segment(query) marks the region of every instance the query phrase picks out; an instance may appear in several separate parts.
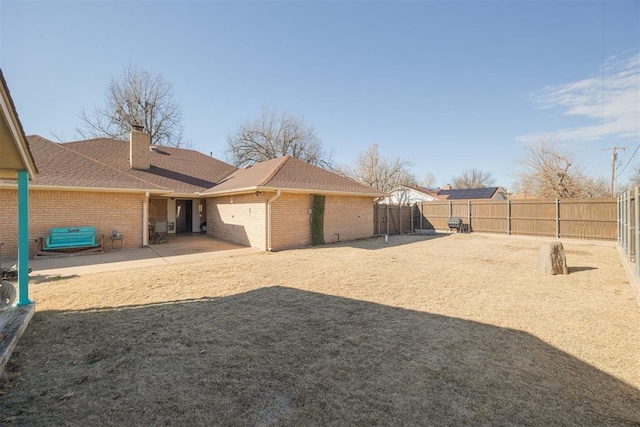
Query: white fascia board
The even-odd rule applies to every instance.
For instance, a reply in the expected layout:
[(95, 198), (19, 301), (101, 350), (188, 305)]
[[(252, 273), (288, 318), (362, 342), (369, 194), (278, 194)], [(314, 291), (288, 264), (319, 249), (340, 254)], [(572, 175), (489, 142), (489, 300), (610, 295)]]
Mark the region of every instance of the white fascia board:
[[(165, 190), (151, 189), (132, 189), (122, 188), (100, 187), (90, 187), (68, 186), (42, 185), (32, 184), (28, 186), (30, 190), (44, 190), (67, 191), (82, 192), (80, 191), (89, 192), (98, 192), (121, 193), (143, 193), (149, 192), (149, 194), (171, 194)], [(17, 184), (0, 183), (0, 188), (17, 189)]]
[(341, 191), (295, 188), (272, 187), (258, 186), (251, 187), (247, 187), (238, 189), (219, 192), (212, 192), (205, 194), (201, 194), (201, 197), (212, 197), (228, 195), (245, 194), (257, 191), (270, 192), (275, 192), (279, 190), (284, 193), (309, 194), (335, 195), (338, 196), (353, 196), (377, 198), (387, 196), (387, 193), (379, 192), (381, 193), (365, 193)]

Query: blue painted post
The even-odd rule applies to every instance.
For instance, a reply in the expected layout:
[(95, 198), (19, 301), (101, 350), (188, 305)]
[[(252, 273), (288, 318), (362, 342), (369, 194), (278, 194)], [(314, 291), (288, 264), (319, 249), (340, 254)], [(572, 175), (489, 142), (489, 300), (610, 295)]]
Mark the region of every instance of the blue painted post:
[(31, 304), (28, 295), (28, 279), (29, 269), (28, 264), (29, 246), (28, 225), (29, 221), (28, 180), (28, 172), (25, 170), (19, 170), (18, 173), (18, 299), (17, 306), (22, 306)]

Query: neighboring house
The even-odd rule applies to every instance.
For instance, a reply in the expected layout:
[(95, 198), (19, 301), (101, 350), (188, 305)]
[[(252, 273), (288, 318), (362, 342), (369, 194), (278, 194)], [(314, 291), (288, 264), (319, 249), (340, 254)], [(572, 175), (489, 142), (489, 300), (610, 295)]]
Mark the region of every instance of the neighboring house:
[(416, 203), (429, 202), (438, 201), (437, 194), (437, 190), (433, 190), (417, 185), (407, 185), (390, 193), (390, 195), (384, 199), (383, 203), (390, 204), (403, 204), (412, 205)]
[[(323, 194), (327, 196), (327, 211), (325, 215), (325, 240), (337, 240), (336, 232), (342, 240), (372, 236), (373, 232), (372, 206), (375, 199), (386, 195), (351, 180), (287, 157), (258, 164), (249, 169), (240, 169), (196, 151), (176, 148), (150, 146), (148, 135), (139, 130), (132, 130), (130, 142), (103, 138), (59, 144), (38, 136), (27, 137), (39, 172), (30, 189), (31, 254), (36, 251), (35, 238), (47, 235), (51, 227), (95, 226), (98, 234), (110, 235), (113, 229), (124, 235), (124, 247), (139, 247), (149, 244), (148, 225), (155, 220), (169, 222), (169, 233), (190, 233), (205, 230), (211, 236), (264, 249), (277, 250), (310, 243), (311, 235), (303, 236), (309, 223), (308, 203), (294, 203), (296, 209), (290, 209), (294, 199), (302, 194)], [(247, 173), (263, 170), (271, 173), (278, 162), (282, 165), (303, 163), (304, 166), (276, 168), (294, 171), (287, 186), (263, 185), (266, 175), (255, 181), (248, 182), (255, 200), (247, 203), (248, 189), (231, 185)], [(0, 180), (0, 218), (15, 210), (17, 193), (15, 183)], [(1, 227), (0, 241), (4, 241), (7, 254), (16, 254), (18, 237), (7, 227)], [(335, 215), (331, 211), (338, 201), (341, 207)], [(274, 194), (280, 194), (279, 200), (268, 201)], [(363, 219), (358, 227), (352, 217)], [(342, 226), (341, 217), (349, 226)], [(295, 188), (295, 198), (289, 192)]]
[(383, 203), (392, 204), (403, 204), (412, 205), (416, 203), (429, 202), (433, 202), (449, 200), (465, 201), (472, 200), (506, 200), (507, 198), (505, 189), (501, 187), (492, 187), (469, 189), (453, 189), (448, 185), (441, 189), (431, 189), (415, 185), (404, 186), (400, 189), (392, 192), (389, 196), (384, 199)]

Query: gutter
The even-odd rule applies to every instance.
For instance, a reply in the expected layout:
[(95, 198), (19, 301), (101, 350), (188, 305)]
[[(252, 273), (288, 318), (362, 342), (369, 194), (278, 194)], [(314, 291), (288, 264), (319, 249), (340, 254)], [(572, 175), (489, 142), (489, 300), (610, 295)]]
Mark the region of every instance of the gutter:
[(250, 194), (256, 191), (262, 191), (266, 192), (277, 191), (279, 189), (288, 193), (305, 194), (313, 193), (314, 194), (332, 195), (339, 196), (347, 196), (370, 197), (374, 198), (379, 197), (383, 198), (389, 195), (387, 193), (381, 192), (371, 193), (348, 191), (325, 190), (321, 189), (305, 188), (272, 187), (269, 186), (253, 186), (236, 189), (226, 190), (218, 192), (208, 192), (208, 191), (201, 193), (201, 197), (212, 197), (228, 195)]
[[(86, 187), (72, 186), (54, 185), (32, 184), (29, 186), (30, 190), (37, 190), (61, 191), (80, 192), (97, 192), (120, 193), (124, 193), (143, 194), (147, 192), (151, 194), (163, 195), (172, 193), (172, 190), (145, 189), (123, 188), (95, 187)], [(0, 189), (17, 189), (17, 184), (11, 183), (0, 182)]]
[(276, 189), (276, 195), (267, 201), (267, 251), (272, 252), (272, 202), (279, 198), (281, 194), (281, 189)]

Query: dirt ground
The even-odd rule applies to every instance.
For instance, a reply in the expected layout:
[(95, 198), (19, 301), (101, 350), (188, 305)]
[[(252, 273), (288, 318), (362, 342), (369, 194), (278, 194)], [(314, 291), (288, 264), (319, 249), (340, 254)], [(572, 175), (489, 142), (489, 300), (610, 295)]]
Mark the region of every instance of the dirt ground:
[(274, 253), (247, 254), (185, 264), (65, 277), (53, 276), (30, 287), (37, 311), (8, 366), (0, 398), (0, 421), (14, 425), (337, 425), (640, 425), (640, 311), (614, 246), (601, 244), (564, 242), (570, 275), (549, 276), (536, 272), (536, 261), (542, 241), (472, 234), (391, 237), (388, 243), (375, 239)]

